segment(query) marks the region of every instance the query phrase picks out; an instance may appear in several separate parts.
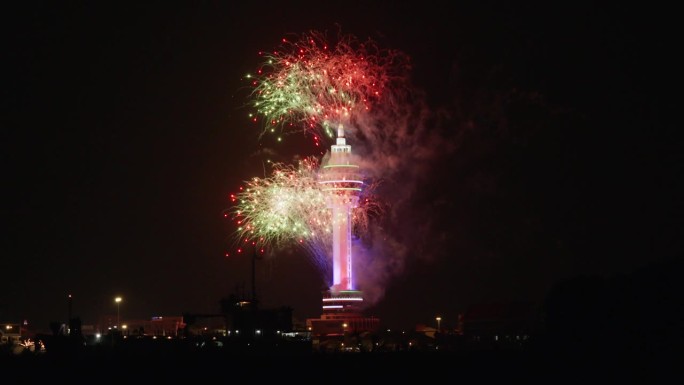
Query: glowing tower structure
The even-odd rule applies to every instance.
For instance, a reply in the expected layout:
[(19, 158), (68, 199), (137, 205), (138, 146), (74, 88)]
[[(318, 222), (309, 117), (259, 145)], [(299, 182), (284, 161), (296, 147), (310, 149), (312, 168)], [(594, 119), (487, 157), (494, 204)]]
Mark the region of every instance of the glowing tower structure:
[(354, 290), (352, 258), (351, 223), (352, 209), (358, 206), (359, 196), (362, 190), (363, 181), (359, 171), (359, 166), (351, 163), (351, 146), (346, 144), (343, 127), (339, 125), (336, 144), (331, 146), (331, 154), (328, 162), (323, 167), (319, 182), (323, 186), (322, 190), (328, 193), (328, 206), (332, 211), (332, 245), (333, 279), (331, 290), (333, 292)]
[(332, 211), (332, 258), (333, 276), (332, 285), (328, 291), (323, 294), (323, 313), (320, 319), (310, 319), (306, 321), (315, 335), (343, 335), (347, 332), (374, 330), (380, 322), (376, 317), (363, 317), (360, 310), (363, 299), (362, 292), (355, 288), (353, 270), (351, 225), (352, 221), (352, 210), (358, 206), (359, 196), (362, 192), (363, 182), (358, 165), (353, 164), (351, 153), (351, 146), (346, 143), (343, 126), (338, 125), (336, 144), (332, 145), (329, 159), (319, 176), (319, 182), (322, 186), (322, 190), (328, 194), (327, 199), (328, 206)]

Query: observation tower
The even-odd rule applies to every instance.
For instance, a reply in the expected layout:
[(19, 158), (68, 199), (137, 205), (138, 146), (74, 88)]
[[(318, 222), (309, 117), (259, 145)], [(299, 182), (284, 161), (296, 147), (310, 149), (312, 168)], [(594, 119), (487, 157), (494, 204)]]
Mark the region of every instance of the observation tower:
[(323, 293), (322, 306), (323, 313), (320, 319), (307, 319), (308, 326), (314, 335), (342, 335), (346, 332), (355, 332), (373, 330), (378, 326), (379, 320), (374, 317), (363, 317), (360, 310), (363, 299), (362, 292), (356, 289), (354, 280), (352, 252), (352, 210), (357, 207), (364, 182), (358, 165), (352, 163), (351, 146), (346, 143), (343, 126), (339, 124), (337, 131), (336, 144), (332, 145), (329, 159), (319, 175), (319, 182), (322, 186), (322, 190), (327, 193), (327, 204), (331, 211), (332, 229), (332, 259), (333, 275), (332, 286)]

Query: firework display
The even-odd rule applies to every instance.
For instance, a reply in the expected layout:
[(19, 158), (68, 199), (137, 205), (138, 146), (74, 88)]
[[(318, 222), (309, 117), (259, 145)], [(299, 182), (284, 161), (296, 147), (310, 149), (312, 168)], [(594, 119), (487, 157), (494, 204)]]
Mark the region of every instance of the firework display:
[(238, 254), (248, 247), (277, 249), (298, 245), (307, 251), (333, 289), (353, 291), (352, 258), (352, 241), (366, 232), (370, 217), (381, 213), (380, 205), (373, 195), (375, 183), (365, 179), (346, 141), (345, 132), (365, 129), (359, 124), (391, 90), (392, 83), (400, 79), (405, 63), (403, 55), (397, 52), (379, 49), (372, 41), (362, 43), (351, 36), (341, 36), (332, 47), (327, 43), (324, 35), (311, 31), (293, 42), (283, 38), (281, 49), (262, 56), (266, 59), (255, 75), (249, 75), (253, 112), (249, 118), (263, 127), (261, 134), (272, 133), (279, 135), (298, 132), (312, 135), (316, 146), (330, 138), (336, 138), (323, 160), (309, 156), (295, 165), (274, 163), (270, 176), (250, 179), (237, 193), (230, 195), (234, 207), (226, 215), (235, 221)]
[(373, 106), (382, 101), (396, 83), (400, 83), (408, 66), (406, 56), (397, 51), (379, 49), (373, 41), (360, 42), (351, 35), (341, 36), (332, 48), (322, 33), (310, 32), (293, 41), (283, 39), (281, 49), (270, 53), (262, 53), (264, 64), (253, 74), (247, 75), (253, 89), (252, 98), (255, 111), (249, 116), (253, 121), (262, 124), (265, 133), (280, 135), (284, 132), (304, 131), (312, 134), (316, 144), (323, 137), (334, 138), (336, 129), (342, 124), (347, 128), (354, 127), (355, 118), (371, 112)]

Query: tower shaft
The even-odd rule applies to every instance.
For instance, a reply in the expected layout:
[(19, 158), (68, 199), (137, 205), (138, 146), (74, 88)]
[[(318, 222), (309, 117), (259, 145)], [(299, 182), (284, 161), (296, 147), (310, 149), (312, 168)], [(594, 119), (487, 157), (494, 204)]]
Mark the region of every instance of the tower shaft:
[(342, 290), (353, 290), (352, 260), (351, 237), (351, 206), (343, 204), (332, 204), (333, 227), (333, 287)]

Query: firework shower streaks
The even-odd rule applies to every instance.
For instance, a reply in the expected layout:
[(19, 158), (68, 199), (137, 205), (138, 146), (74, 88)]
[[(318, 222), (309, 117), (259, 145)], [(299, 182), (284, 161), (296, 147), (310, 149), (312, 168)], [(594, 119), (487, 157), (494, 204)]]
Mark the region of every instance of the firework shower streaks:
[[(274, 164), (272, 175), (267, 178), (252, 178), (240, 192), (230, 195), (235, 208), (231, 214), (237, 225), (237, 234), (241, 242), (261, 247), (281, 248), (293, 243), (298, 243), (309, 250), (314, 255), (319, 255), (326, 246), (326, 232), (329, 232), (330, 219), (325, 206), (325, 197), (316, 180), (317, 162), (314, 158), (308, 158), (296, 166), (279, 163)], [(325, 261), (315, 261), (320, 264)]]
[(247, 76), (254, 88), (252, 93), (253, 103), (256, 113), (250, 116), (253, 122), (263, 122), (264, 132), (276, 133), (302, 131), (312, 133), (317, 144), (320, 136), (334, 137), (339, 124), (353, 124), (355, 116), (368, 113), (374, 104), (380, 102), (394, 84), (403, 80), (405, 71), (408, 67), (408, 58), (398, 51), (379, 49), (373, 41), (360, 42), (351, 35), (341, 36), (333, 47), (329, 46), (324, 35), (318, 32), (311, 32), (292, 42), (283, 38), (281, 49), (269, 54), (263, 54), (265, 61), (255, 74)]
[[(295, 244), (305, 249), (312, 258), (314, 263), (323, 271), (329, 270), (330, 262), (328, 254), (332, 244), (331, 236), (334, 218), (327, 204), (328, 195), (318, 181), (319, 164), (315, 158), (309, 157), (299, 162), (297, 166), (281, 163), (274, 164), (271, 176), (266, 178), (252, 178), (236, 194), (231, 194), (232, 210), (224, 215), (233, 219), (237, 227), (235, 239), (240, 239), (236, 249), (239, 254), (247, 247), (280, 249)], [(356, 233), (365, 233), (370, 217), (379, 215), (382, 211), (381, 203), (371, 195), (375, 188), (375, 184), (370, 184), (365, 188), (358, 207), (353, 210), (352, 225)]]

